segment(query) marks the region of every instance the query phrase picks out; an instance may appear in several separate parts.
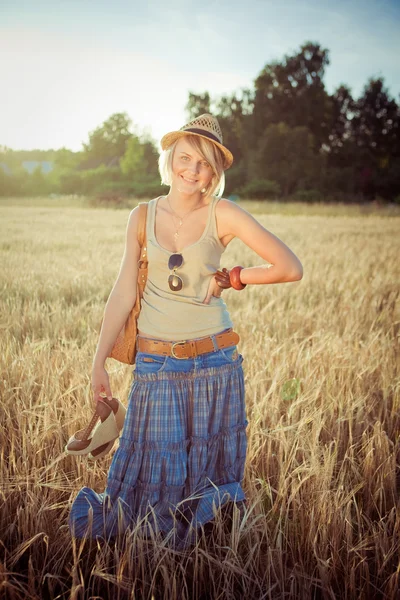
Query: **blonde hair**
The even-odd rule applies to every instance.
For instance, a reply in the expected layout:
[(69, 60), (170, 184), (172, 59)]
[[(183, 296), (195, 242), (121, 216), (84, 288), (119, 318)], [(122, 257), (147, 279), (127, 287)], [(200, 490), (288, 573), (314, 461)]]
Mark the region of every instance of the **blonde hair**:
[[(213, 142), (196, 135), (185, 134), (185, 138), (190, 144), (211, 166), (213, 173), (212, 178), (206, 189), (206, 195), (221, 197), (223, 193), (225, 185), (224, 162), (223, 154), (219, 150)], [(162, 183), (166, 185), (171, 185), (172, 179), (172, 166), (174, 153), (179, 137), (170, 147), (160, 153), (158, 164)]]

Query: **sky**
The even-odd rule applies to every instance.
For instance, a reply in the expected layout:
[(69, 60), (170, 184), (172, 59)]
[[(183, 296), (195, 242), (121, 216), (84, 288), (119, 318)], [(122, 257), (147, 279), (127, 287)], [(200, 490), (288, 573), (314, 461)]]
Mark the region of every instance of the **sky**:
[(265, 65), (297, 51), (306, 40), (316, 41), (330, 51), (330, 62), (323, 80), (330, 94), (342, 83), (348, 85), (357, 98), (370, 77), (384, 76), (390, 95), (400, 102), (400, 0), (196, 0), (0, 0), (0, 144), (15, 149), (43, 149), (67, 147), (75, 151), (81, 149), (89, 134), (115, 112), (126, 112), (132, 120), (135, 133), (148, 134), (157, 142), (164, 133), (181, 127), (187, 120), (185, 110), (189, 92), (202, 93), (208, 90), (212, 98), (254, 86), (254, 81)]

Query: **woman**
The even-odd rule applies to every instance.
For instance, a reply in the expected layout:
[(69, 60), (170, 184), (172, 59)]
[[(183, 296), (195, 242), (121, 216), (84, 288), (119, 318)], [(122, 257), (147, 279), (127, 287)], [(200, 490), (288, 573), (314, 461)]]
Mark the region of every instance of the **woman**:
[[(195, 119), (177, 131), (166, 134), (161, 141), (160, 171), (163, 182), (170, 186), (168, 194), (152, 200), (148, 204), (147, 228), (148, 276), (139, 316), (136, 365), (124, 427), (108, 474), (106, 491), (99, 495), (89, 488), (83, 488), (75, 499), (70, 516), (70, 526), (74, 536), (114, 536), (141, 516), (146, 530), (158, 528), (179, 548), (194, 542), (197, 529), (214, 518), (213, 503), (218, 507), (230, 502), (242, 503), (246, 497), (241, 486), (247, 446), (245, 406), (242, 359), (236, 348), (238, 338), (221, 294), (222, 289), (232, 286), (239, 291), (249, 284), (264, 284), (294, 281), (302, 278), (302, 265), (290, 249), (239, 206), (221, 197), (224, 185), (224, 171), (232, 165), (232, 153), (223, 145), (222, 134), (216, 117), (206, 114)], [(137, 239), (138, 211), (134, 209), (128, 219), (125, 251), (118, 277), (108, 300), (92, 371), (93, 398), (98, 401), (102, 392), (112, 397), (105, 361), (135, 301), (139, 245)], [(219, 271), (221, 255), (236, 236), (270, 265)]]

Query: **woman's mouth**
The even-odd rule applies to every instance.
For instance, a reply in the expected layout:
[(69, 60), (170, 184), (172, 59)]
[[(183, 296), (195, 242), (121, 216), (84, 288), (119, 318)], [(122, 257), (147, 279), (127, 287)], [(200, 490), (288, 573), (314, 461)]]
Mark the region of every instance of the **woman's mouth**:
[(198, 181), (196, 180), (188, 179), (181, 175), (181, 177), (185, 182), (190, 183), (195, 183)]

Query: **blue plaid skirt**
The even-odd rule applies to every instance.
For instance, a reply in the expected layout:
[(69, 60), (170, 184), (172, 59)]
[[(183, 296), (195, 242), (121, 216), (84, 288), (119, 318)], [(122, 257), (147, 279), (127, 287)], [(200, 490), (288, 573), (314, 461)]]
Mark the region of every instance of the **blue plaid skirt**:
[(176, 548), (184, 548), (194, 542), (199, 527), (214, 519), (216, 508), (230, 501), (237, 502), (246, 500), (242, 485), (247, 446), (244, 383), (241, 356), (234, 347), (213, 352), (191, 359), (179, 359), (138, 352), (124, 426), (108, 473), (105, 493), (98, 493), (87, 487), (82, 488), (73, 502), (69, 522), (72, 535), (79, 538), (99, 536), (109, 538), (125, 532), (128, 527), (141, 527), (147, 535), (161, 531)]

